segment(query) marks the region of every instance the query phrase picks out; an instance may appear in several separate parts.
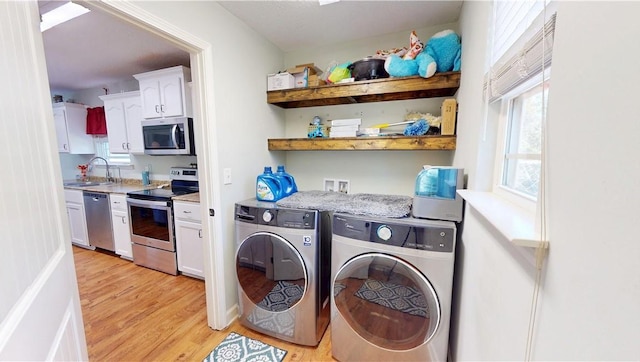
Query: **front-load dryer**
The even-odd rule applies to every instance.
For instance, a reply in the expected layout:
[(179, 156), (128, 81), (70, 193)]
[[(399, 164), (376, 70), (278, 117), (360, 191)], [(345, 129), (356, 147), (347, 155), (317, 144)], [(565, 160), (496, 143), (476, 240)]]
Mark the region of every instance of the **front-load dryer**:
[(312, 210), (281, 208), (270, 202), (262, 202), (252, 199), (237, 203), (235, 207), (236, 249), (236, 274), (238, 287), (240, 322), (248, 328), (283, 340), (302, 345), (315, 346), (320, 342), (329, 322), (331, 219), (330, 213)]
[(332, 354), (338, 361), (446, 361), (447, 359), (456, 234), (456, 226), (453, 222), (424, 220), (410, 218), (396, 219), (365, 217), (335, 213), (333, 217), (332, 263), (331, 334)]

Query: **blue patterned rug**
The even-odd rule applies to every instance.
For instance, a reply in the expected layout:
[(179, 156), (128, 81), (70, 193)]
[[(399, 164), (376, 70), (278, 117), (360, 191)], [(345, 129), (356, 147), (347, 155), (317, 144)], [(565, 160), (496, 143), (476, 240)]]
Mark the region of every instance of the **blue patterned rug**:
[(373, 303), (409, 314), (428, 318), (429, 314), (428, 306), (425, 297), (418, 291), (415, 288), (371, 279), (367, 279), (358, 291), (354, 294), (358, 297)]
[(202, 362), (281, 362), (287, 353), (287, 351), (283, 350), (262, 342), (241, 335), (234, 332), (231, 332)]

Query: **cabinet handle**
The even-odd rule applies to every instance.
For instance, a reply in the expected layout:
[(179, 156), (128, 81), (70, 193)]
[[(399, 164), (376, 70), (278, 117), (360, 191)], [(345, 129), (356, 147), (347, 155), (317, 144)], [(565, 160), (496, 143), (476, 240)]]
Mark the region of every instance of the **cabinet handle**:
[(202, 238), (202, 231), (203, 230), (199, 229), (198, 234), (199, 238)]
[(67, 145), (68, 144), (64, 144), (63, 147), (64, 150), (68, 150)]
[(126, 221), (124, 216), (121, 216), (122, 222), (124, 224), (126, 224)]
[(122, 144), (122, 149), (125, 150), (127, 149), (124, 142)]
[(164, 105), (160, 105), (160, 109), (163, 114), (165, 110), (164, 109), (165, 106)]
[(127, 142), (127, 150), (128, 150), (132, 149), (130, 147), (130, 143)]
[(188, 214), (192, 213), (190, 212), (192, 211), (183, 210), (183, 213)]
[(112, 203), (116, 204), (120, 204), (120, 202), (119, 201), (115, 201)]
[(160, 114), (158, 113), (160, 113), (159, 109), (159, 105), (155, 105), (155, 109), (156, 113)]

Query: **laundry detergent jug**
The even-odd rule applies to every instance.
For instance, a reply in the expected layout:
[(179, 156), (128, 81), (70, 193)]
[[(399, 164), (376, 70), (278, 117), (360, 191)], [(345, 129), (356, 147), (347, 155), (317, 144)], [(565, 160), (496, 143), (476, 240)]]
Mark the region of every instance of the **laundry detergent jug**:
[(257, 176), (256, 187), (256, 199), (260, 201), (269, 201), (274, 202), (284, 197), (282, 183), (279, 177), (273, 174), (271, 167), (265, 165), (263, 174)]
[(283, 198), (297, 192), (297, 186), (294, 177), (285, 171), (285, 167), (282, 165), (278, 165), (277, 168), (276, 176), (280, 178), (283, 189)]

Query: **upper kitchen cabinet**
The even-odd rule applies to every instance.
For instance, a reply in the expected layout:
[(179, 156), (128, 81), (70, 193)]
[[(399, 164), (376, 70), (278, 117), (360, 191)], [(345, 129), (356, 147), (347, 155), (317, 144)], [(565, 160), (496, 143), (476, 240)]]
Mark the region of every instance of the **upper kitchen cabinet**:
[(133, 75), (139, 82), (139, 86), (142, 105), (142, 114), (145, 119), (150, 119), (176, 117), (192, 117), (190, 88), (186, 86), (186, 83), (191, 81), (191, 76), (190, 69), (182, 66), (177, 66), (169, 68)]
[(107, 95), (98, 97), (104, 102), (104, 106), (107, 125), (109, 147), (110, 153), (121, 153), (144, 154), (144, 147), (141, 122), (143, 121), (140, 91), (129, 92)]
[(63, 153), (78, 154), (91, 154), (95, 153), (95, 149), (92, 136), (86, 133), (86, 126), (87, 110), (84, 105), (72, 103), (54, 103), (53, 108), (53, 112), (59, 152)]

